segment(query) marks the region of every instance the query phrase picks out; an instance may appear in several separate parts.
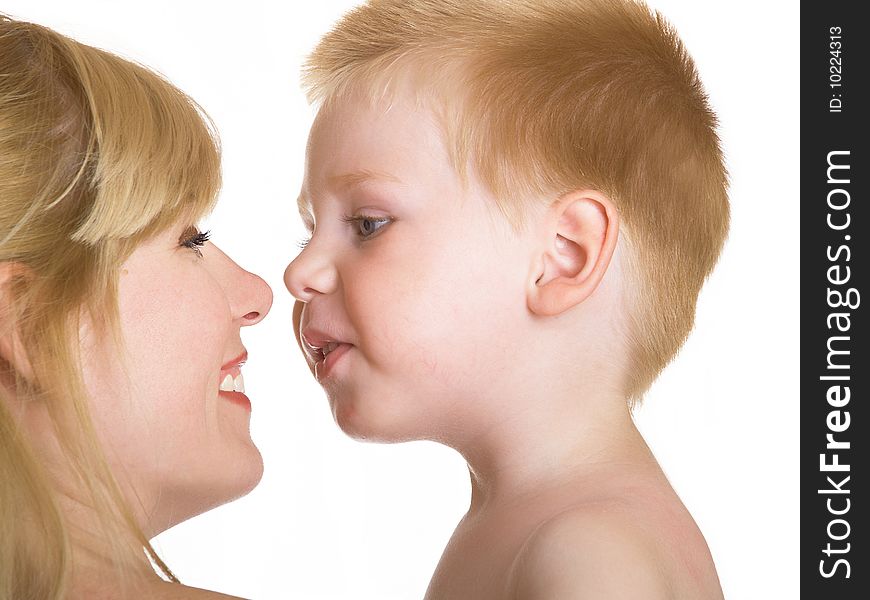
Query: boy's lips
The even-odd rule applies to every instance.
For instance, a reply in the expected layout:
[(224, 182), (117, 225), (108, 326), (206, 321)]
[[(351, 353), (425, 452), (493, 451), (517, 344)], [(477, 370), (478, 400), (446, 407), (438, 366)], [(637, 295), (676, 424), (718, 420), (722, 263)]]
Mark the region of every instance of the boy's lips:
[(314, 368), (317, 381), (321, 383), (332, 373), (334, 366), (353, 346), (346, 343), (338, 343), (326, 356), (315, 364)]
[(340, 340), (338, 336), (313, 327), (306, 327), (300, 336), (305, 354), (315, 373), (315, 377), (320, 381), (327, 377), (333, 366), (353, 345)]

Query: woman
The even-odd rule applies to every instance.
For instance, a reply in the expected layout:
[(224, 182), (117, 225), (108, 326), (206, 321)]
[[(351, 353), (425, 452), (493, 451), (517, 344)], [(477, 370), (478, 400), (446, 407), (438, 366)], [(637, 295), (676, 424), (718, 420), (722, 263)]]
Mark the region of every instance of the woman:
[(243, 270), (217, 249), (195, 225), (212, 208), (219, 185), (219, 149), (215, 136), (195, 102), (149, 70), (37, 26), (0, 16), (0, 600), (83, 598), (215, 598), (228, 596), (182, 586), (151, 548), (148, 539), (183, 520), (247, 493), (262, 477), (262, 460), (249, 435), (250, 402), (244, 392), (241, 368), (246, 356), (239, 329), (260, 322), (271, 306), (271, 291), (260, 278)]

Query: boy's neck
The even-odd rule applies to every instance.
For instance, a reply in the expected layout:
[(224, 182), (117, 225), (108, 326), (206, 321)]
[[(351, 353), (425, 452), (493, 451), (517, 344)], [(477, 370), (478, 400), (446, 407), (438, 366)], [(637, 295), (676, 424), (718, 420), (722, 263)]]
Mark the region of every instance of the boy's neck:
[(521, 501), (531, 495), (538, 495), (590, 481), (616, 467), (622, 469), (655, 465), (655, 460), (634, 423), (625, 399), (617, 397), (606, 398), (599, 395), (594, 402), (576, 398), (559, 402), (550, 397), (544, 401), (552, 410), (534, 410), (513, 419), (494, 423), (490, 429), (477, 436), (465, 447), (456, 447), (468, 463), (472, 486), (471, 515), (490, 507)]

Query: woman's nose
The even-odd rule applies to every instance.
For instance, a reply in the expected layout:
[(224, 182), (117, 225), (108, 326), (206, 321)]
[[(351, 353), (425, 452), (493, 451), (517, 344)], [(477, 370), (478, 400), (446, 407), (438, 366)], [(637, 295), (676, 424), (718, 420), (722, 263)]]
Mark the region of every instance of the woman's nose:
[(271, 288), (261, 277), (242, 268), (214, 245), (213, 249), (218, 252), (222, 260), (221, 273), (222, 284), (229, 302), (233, 318), (241, 321), (241, 326), (249, 326), (261, 322), (268, 313), (272, 305), (273, 295)]
[(287, 267), (284, 274), (284, 282), (289, 292), (300, 302), (308, 302), (316, 296), (328, 294), (335, 290), (337, 278), (337, 273), (334, 265), (327, 254), (315, 252), (310, 242), (309, 244)]
[(248, 326), (256, 324), (263, 320), (270, 310), (273, 300), (273, 293), (271, 288), (262, 278), (255, 274), (244, 270), (239, 267), (242, 272), (242, 283), (238, 288), (239, 294), (237, 314), (242, 320), (242, 326)]

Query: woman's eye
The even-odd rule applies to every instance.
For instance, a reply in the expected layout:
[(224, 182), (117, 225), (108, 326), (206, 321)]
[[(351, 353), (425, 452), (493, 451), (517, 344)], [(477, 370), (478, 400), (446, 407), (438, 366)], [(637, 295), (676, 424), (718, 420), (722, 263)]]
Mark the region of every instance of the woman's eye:
[(194, 251), (198, 256), (202, 257), (201, 249), (210, 238), (210, 231), (201, 232), (194, 227), (189, 227), (182, 235), (180, 242), (181, 245)]
[(387, 217), (371, 217), (362, 215), (360, 216), (346, 218), (345, 221), (354, 224), (355, 232), (361, 239), (368, 239), (376, 234), (393, 220)]

